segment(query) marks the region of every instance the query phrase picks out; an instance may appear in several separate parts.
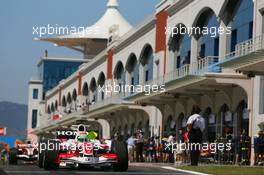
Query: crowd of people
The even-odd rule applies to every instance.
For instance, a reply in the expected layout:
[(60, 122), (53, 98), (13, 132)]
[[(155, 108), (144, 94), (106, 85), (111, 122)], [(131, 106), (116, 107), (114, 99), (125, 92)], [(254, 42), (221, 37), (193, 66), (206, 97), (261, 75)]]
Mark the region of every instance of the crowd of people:
[[(195, 143), (201, 143), (201, 133), (192, 135), (185, 132), (185, 128), (183, 128), (178, 131), (178, 136), (177, 138), (175, 132), (161, 138), (159, 137), (154, 137), (144, 138), (144, 134), (141, 130), (137, 130), (135, 134), (129, 136), (126, 140), (128, 148), (128, 156), (130, 162), (152, 162), (169, 163), (186, 164), (191, 163), (191, 160), (193, 160), (192, 165), (197, 165), (199, 161), (206, 163), (228, 164), (249, 165), (250, 163), (250, 155), (251, 147), (255, 148), (254, 149), (255, 157), (255, 165), (264, 165), (264, 132), (259, 132), (258, 136), (254, 138), (254, 143), (251, 143), (251, 138), (249, 137), (243, 132), (236, 138), (230, 140), (226, 138), (222, 137), (216, 138), (215, 143), (230, 143), (232, 149), (230, 150), (219, 151), (217, 150), (214, 152), (210, 149), (206, 151), (204, 150), (196, 150), (194, 147), (189, 150), (185, 150), (184, 146), (178, 143), (189, 144), (192, 142)], [(172, 147), (168, 147), (167, 145), (173, 145), (173, 151)], [(182, 146), (182, 149), (178, 148)]]
[[(246, 165), (250, 165), (250, 155), (253, 147), (255, 158), (254, 165), (264, 165), (264, 132), (260, 131), (257, 136), (254, 137), (254, 142), (252, 143), (251, 139), (243, 129), (238, 137), (233, 137), (231, 133), (227, 133), (222, 136), (217, 136), (213, 143), (203, 142), (203, 132), (205, 127), (205, 123), (202, 116), (200, 114), (199, 108), (196, 108), (188, 119), (186, 128), (181, 128), (177, 131), (172, 132), (164, 137), (150, 137), (148, 138), (144, 137), (144, 134), (139, 128), (135, 134), (128, 136), (126, 140), (128, 146), (129, 160), (131, 162), (152, 162), (173, 163), (175, 162), (180, 164), (184, 163), (186, 164), (190, 163), (192, 165), (197, 166), (199, 161), (206, 163), (229, 164)], [(217, 149), (213, 151), (210, 146), (208, 150), (202, 150), (195, 147), (197, 143), (202, 145), (205, 143), (210, 144), (230, 144), (230, 149), (219, 150)], [(187, 144), (192, 146), (185, 150)], [(169, 147), (168, 145), (173, 145), (173, 147)]]
[[(143, 132), (141, 130), (137, 130), (135, 134), (128, 137), (127, 141), (129, 156), (130, 161), (142, 162), (146, 161), (147, 162), (155, 162), (172, 163), (178, 160), (182, 162), (186, 162), (189, 160), (191, 161), (191, 165), (197, 166), (200, 154), (200, 150), (195, 147), (191, 148), (189, 152), (183, 149), (179, 149), (179, 145), (190, 143), (197, 143), (202, 144), (202, 133), (205, 127), (204, 119), (199, 115), (200, 110), (198, 107), (193, 109), (192, 115), (188, 118), (187, 125), (188, 132), (184, 132), (184, 128), (179, 130), (179, 139), (176, 139), (176, 134), (172, 133), (167, 136), (161, 137), (163, 138), (157, 137), (151, 137), (144, 140)], [(180, 143), (182, 144), (175, 144)]]

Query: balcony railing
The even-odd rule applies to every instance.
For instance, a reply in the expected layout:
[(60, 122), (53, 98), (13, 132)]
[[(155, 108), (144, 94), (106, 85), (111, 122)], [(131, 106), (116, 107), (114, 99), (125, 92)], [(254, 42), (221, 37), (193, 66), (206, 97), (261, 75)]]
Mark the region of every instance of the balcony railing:
[(256, 37), (243, 42), (236, 45), (236, 50), (230, 53), (225, 56), (225, 60), (229, 60), (234, 58), (244, 56), (256, 51), (263, 49), (264, 49), (264, 35), (261, 35)]
[(210, 56), (200, 59), (196, 62), (192, 64), (191, 73), (193, 75), (202, 75), (206, 73), (207, 72), (220, 72), (219, 67), (215, 66), (214, 64), (218, 63), (219, 57), (217, 56)]
[(164, 83), (165, 83), (181, 78), (186, 76), (190, 74), (190, 66), (191, 65), (187, 64), (181, 67), (176, 69), (176, 70), (169, 73), (165, 74), (164, 79)]
[(124, 93), (119, 93), (121, 94), (116, 94), (112, 96), (108, 97), (103, 100), (97, 102), (91, 105), (90, 104), (89, 111), (92, 111), (100, 108), (104, 106), (106, 106), (112, 104), (117, 104), (121, 102), (123, 97), (125, 96)]
[[(183, 78), (189, 75), (195, 75), (197, 76), (205, 74), (207, 72), (215, 72), (216, 68), (215, 64), (218, 63), (218, 57), (214, 56), (208, 56), (195, 62), (191, 64), (187, 64), (175, 70), (164, 75), (146, 82), (145, 85), (157, 85), (159, 86), (169, 82)], [(100, 101), (95, 102), (95, 103), (90, 105), (84, 111), (88, 112), (96, 110), (108, 105), (115, 104), (120, 104), (124, 98), (125, 97), (131, 96), (131, 92), (126, 94), (122, 92), (123, 93), (114, 94)], [(132, 94), (135, 96), (136, 92)], [(114, 79), (112, 82), (116, 82)]]

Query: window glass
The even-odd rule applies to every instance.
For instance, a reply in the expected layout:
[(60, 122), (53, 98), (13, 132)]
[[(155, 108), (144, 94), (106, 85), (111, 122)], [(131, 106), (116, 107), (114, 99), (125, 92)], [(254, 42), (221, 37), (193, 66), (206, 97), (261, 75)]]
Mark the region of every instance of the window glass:
[(36, 128), (37, 126), (37, 115), (38, 111), (34, 109), (33, 111), (32, 109), (32, 128)]
[(233, 31), (232, 34), (230, 44), (230, 50), (233, 51), (235, 50), (235, 45), (242, 42), (252, 38), (253, 28), (253, 1), (251, 0), (242, 0), (240, 5), (233, 20), (230, 22), (229, 26), (231, 26)]
[(189, 34), (185, 34), (183, 37), (181, 44), (181, 46), (178, 56), (175, 58), (177, 59), (176, 62), (176, 68), (180, 68), (180, 67), (185, 65), (186, 64), (190, 64), (191, 48), (191, 37), (189, 37)]
[[(217, 31), (217, 30), (219, 27), (220, 26), (218, 20), (217, 22), (217, 17), (214, 15), (213, 15), (209, 18), (208, 22), (205, 27), (208, 29), (208, 34), (204, 35), (200, 38), (200, 48), (199, 57), (202, 58), (209, 56), (218, 56), (219, 44), (219, 38), (218, 40), (219, 35)], [(217, 46), (217, 50), (216, 48)]]
[(38, 89), (33, 89), (33, 99), (38, 99)]
[(82, 63), (80, 62), (59, 61), (49, 61), (45, 60), (41, 66), (39, 67), (39, 71), (43, 71), (39, 74), (42, 74), (43, 76), (43, 92), (45, 95), (45, 92), (53, 88), (63, 79), (65, 79), (77, 70), (78, 68)]

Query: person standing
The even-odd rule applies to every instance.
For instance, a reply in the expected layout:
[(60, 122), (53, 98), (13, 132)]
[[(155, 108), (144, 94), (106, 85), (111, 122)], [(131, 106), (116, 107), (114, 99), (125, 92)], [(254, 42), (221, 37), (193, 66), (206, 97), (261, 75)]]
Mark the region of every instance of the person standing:
[(154, 137), (152, 137), (148, 139), (147, 146), (147, 159), (146, 157), (147, 161), (148, 162), (152, 162), (154, 153), (155, 142)]
[(1, 151), (1, 160), (3, 165), (6, 165), (7, 161), (7, 151), (4, 147)]
[(133, 157), (134, 153), (135, 141), (136, 140), (132, 134), (128, 139), (127, 142), (128, 148), (129, 160), (130, 162), (134, 161), (134, 155)]
[(136, 160), (137, 162), (141, 161), (139, 162), (144, 162), (143, 155), (144, 142), (143, 138), (143, 134), (141, 130), (139, 130), (137, 131), (136, 140)]
[(190, 147), (188, 148), (192, 149), (190, 151), (191, 165), (194, 166), (198, 166), (198, 163), (200, 154), (200, 150), (202, 142), (203, 135), (203, 131), (205, 127), (205, 123), (204, 119), (200, 114), (201, 111), (199, 107), (198, 106), (194, 106), (192, 111), (192, 115), (189, 118), (187, 122), (188, 136)]

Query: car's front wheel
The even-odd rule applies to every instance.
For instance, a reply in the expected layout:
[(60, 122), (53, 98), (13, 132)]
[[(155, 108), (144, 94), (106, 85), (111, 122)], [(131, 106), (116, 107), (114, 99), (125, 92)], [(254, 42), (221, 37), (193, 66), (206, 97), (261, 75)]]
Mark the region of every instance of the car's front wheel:
[[(42, 157), (43, 163), (43, 168), (46, 170), (57, 170), (59, 167), (59, 163), (57, 161), (60, 151), (58, 148), (59, 148), (59, 146), (60, 142), (51, 140), (49, 140), (48, 145), (48, 149), (46, 149), (43, 153), (43, 159)], [(52, 146), (50, 148), (50, 145), (54, 145)]]
[(127, 171), (128, 167), (128, 155), (127, 144), (125, 142), (116, 140), (117, 141), (113, 141), (112, 150), (112, 152), (116, 154), (117, 156), (118, 162), (113, 165), (114, 171), (122, 172)]

